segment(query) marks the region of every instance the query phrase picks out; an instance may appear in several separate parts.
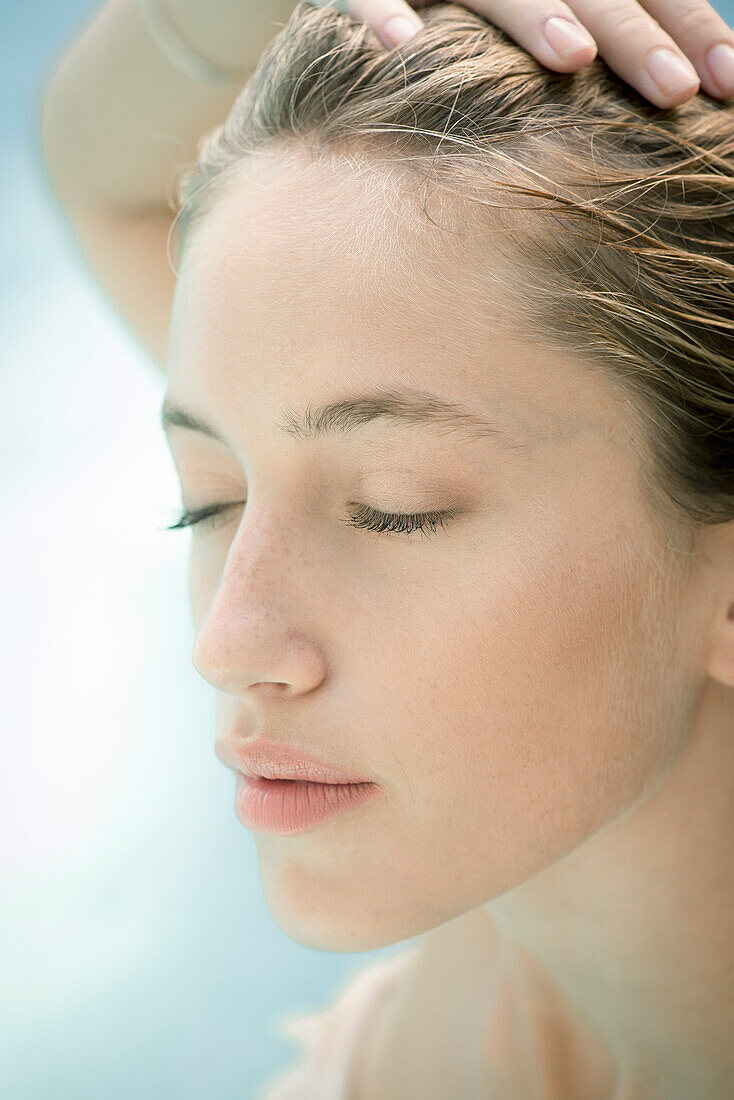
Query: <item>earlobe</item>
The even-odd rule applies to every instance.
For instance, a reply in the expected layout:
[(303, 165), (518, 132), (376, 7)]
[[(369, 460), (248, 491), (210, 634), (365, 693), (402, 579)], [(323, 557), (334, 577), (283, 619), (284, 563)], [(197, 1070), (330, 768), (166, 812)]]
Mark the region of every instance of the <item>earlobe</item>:
[(728, 608), (717, 630), (709, 658), (708, 674), (726, 686), (734, 688), (734, 602), (730, 602)]

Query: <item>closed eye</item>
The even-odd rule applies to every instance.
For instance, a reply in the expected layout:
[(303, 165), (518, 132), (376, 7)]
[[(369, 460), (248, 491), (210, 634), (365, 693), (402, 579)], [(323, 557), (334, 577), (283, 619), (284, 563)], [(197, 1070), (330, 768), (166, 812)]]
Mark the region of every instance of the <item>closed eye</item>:
[[(434, 533), (439, 525), (443, 527), (446, 521), (454, 518), (457, 513), (451, 509), (421, 513), (389, 513), (381, 512), (366, 505), (358, 504), (350, 514), (350, 519), (340, 521), (354, 527), (366, 529), (379, 533), (399, 533), (410, 534), (416, 531)], [(240, 506), (241, 502), (213, 505), (194, 511), (184, 511), (174, 524), (167, 526), (165, 530), (172, 530), (195, 526), (200, 524), (209, 529), (215, 529), (220, 526), (215, 520), (229, 510)]]

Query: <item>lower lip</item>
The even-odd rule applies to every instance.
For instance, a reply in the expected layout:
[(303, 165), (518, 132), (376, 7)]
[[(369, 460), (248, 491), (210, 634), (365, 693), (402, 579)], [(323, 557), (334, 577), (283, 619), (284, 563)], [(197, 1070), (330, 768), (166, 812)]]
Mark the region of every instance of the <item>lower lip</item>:
[(373, 783), (345, 784), (332, 784), (294, 780), (272, 780), (259, 777), (240, 776), (236, 794), (236, 814), (241, 823), (250, 830), (275, 835), (289, 835), (317, 826), (329, 818), (354, 808), (377, 793), (380, 787)]

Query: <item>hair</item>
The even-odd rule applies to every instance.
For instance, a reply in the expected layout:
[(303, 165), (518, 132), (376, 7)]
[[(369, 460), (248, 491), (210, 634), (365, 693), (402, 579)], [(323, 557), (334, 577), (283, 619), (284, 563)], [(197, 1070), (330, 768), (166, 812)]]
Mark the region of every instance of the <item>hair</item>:
[(424, 29), (399, 48), (387, 50), (370, 27), (328, 7), (316, 8), (301, 0), (288, 22), (268, 46), (224, 121), (200, 139), (195, 167), (184, 167), (177, 180), (179, 258), (192, 231), (205, 217), (230, 172), (263, 151), (297, 147), (346, 161), (357, 153), (381, 170), (396, 169), (433, 185), (457, 207), (463, 201), (489, 226), (511, 226), (511, 248), (520, 265), (517, 292), (524, 325), (555, 348), (578, 354), (618, 382), (642, 428), (641, 485), (667, 536), (683, 534), (690, 554), (703, 527), (734, 520), (734, 110), (701, 92), (684, 105), (665, 110), (655, 107), (614, 74), (600, 58), (573, 74), (559, 74), (546, 68), (484, 18), (456, 4), (439, 3), (422, 10)]

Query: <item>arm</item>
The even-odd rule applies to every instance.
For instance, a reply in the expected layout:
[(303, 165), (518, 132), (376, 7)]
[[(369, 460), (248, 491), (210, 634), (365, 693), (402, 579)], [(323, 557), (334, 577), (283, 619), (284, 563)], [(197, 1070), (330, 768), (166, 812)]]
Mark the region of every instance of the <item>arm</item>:
[[(204, 85), (180, 73), (160, 52), (151, 38), (135, 0), (106, 0), (61, 57), (43, 89), (40, 116), (42, 150), (51, 186), (72, 228), (84, 258), (126, 320), (135, 329), (161, 369), (165, 370), (168, 329), (175, 279), (166, 259), (166, 239), (175, 213), (172, 207), (172, 186), (178, 167), (195, 160), (198, 138), (226, 116), (247, 77), (224, 88)], [(208, 56), (224, 66), (240, 66), (252, 72), (263, 49), (290, 17), (296, 0), (165, 0), (174, 24)]]

